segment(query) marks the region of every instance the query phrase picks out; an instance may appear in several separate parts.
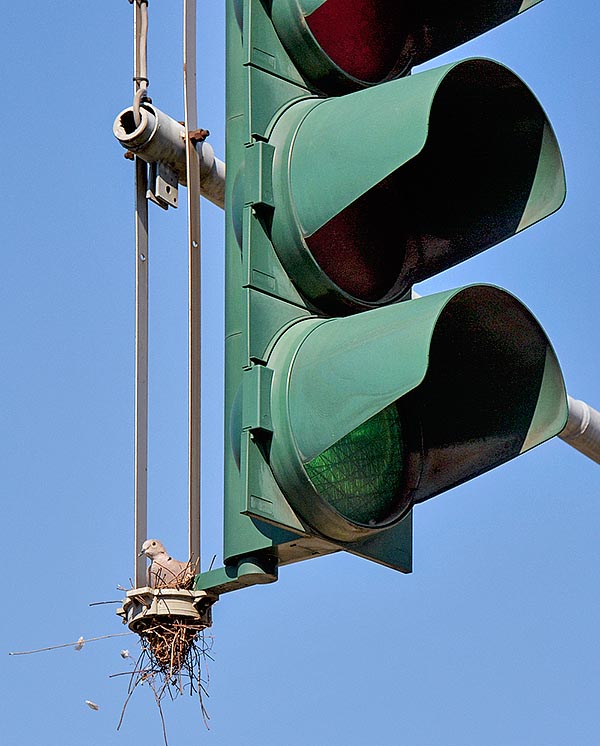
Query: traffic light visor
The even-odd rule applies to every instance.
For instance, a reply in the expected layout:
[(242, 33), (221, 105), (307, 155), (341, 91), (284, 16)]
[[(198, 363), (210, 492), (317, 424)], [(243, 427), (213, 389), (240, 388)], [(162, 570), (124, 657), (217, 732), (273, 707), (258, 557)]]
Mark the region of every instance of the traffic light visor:
[(280, 259), (302, 294), (318, 308), (331, 314), (376, 307), (400, 299), (413, 284), (465, 260), (506, 239), (557, 210), (565, 198), (564, 170), (555, 135), (540, 105), (526, 85), (510, 70), (490, 60), (473, 59), (428, 71), (338, 98), (305, 100), (292, 105), (275, 123), (269, 140), (274, 146), (272, 240)]
[(345, 318), (299, 322), (280, 338), (268, 363), (274, 371), (271, 405), (274, 434), (270, 454), (271, 467), (278, 482), (300, 515), (322, 534), (348, 542), (398, 522), (416, 504), (501, 464), (562, 431), (567, 415), (566, 395), (559, 365), (544, 331), (525, 306), (508, 293), (493, 286), (477, 285), (404, 302)]

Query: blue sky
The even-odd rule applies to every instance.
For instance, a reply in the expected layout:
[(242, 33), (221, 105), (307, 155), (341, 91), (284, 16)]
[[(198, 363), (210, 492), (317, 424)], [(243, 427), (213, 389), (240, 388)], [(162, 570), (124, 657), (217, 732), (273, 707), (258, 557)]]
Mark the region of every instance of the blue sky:
[[(58, 0), (52, 3), (6, 3), (0, 33), (2, 102), (1, 271), (0, 491), (4, 526), (1, 672), (4, 688), (1, 724), (4, 744), (60, 746), (161, 742), (160, 721), (150, 691), (141, 687), (131, 701), (121, 732), (115, 730), (126, 693), (126, 679), (107, 677), (125, 669), (119, 650), (136, 648), (134, 639), (118, 638), (30, 656), (8, 657), (8, 653), (123, 631), (111, 605), (89, 607), (88, 603), (119, 598), (116, 584), (128, 585), (132, 572), (134, 262), (132, 168), (112, 134), (112, 120), (131, 100), (131, 7), (126, 0), (92, 3)], [(214, 609), (214, 662), (210, 666), (209, 732), (203, 726), (197, 702), (187, 697), (164, 706), (170, 745), (213, 744), (375, 746), (598, 746), (600, 506), (598, 467), (556, 438), (516, 460), (423, 505), (415, 511), (413, 575), (406, 576), (342, 553), (282, 569), (278, 584), (225, 595)], [(497, 59), (516, 71), (536, 93), (554, 125), (565, 161), (569, 194), (562, 210), (525, 233), (417, 287), (422, 294), (474, 282), (490, 282), (509, 289), (534, 311), (554, 344), (570, 393), (600, 407), (598, 325), (600, 149), (598, 145), (600, 49), (600, 10), (593, 0), (571, 3), (548, 0), (517, 19), (432, 63), (478, 55)], [(186, 547), (187, 267), (184, 212), (151, 208), (150, 533), (162, 539), (173, 554), (183, 556)], [(221, 551), (222, 451), (223, 213), (203, 202), (203, 439), (204, 563)], [(199, 118), (218, 154), (224, 157), (224, 2), (199, 2)], [(149, 78), (154, 104), (178, 119), (181, 115), (181, 3), (150, 2)], [(100, 704), (97, 713), (85, 706), (86, 698)]]

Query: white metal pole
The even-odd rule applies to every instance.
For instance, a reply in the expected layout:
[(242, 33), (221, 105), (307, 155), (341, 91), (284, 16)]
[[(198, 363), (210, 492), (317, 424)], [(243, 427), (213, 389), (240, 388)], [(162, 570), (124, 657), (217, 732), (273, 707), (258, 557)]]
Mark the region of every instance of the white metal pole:
[[(134, 524), (134, 575), (136, 588), (146, 585), (146, 560), (144, 556), (139, 556), (140, 549), (147, 536), (147, 463), (148, 441), (148, 205), (146, 196), (147, 188), (147, 166), (145, 161), (136, 156), (135, 169), (135, 211), (136, 291), (136, 324), (135, 345), (136, 351), (135, 374), (135, 389)], [(134, 2), (134, 95), (147, 86), (146, 53), (146, 34), (141, 32), (147, 28), (147, 3)]]
[(585, 402), (568, 396), (568, 406), (569, 412), (566, 426), (559, 435), (561, 439), (595, 462), (600, 464), (600, 413)]
[(200, 159), (198, 151), (190, 139), (190, 133), (197, 129), (196, 54), (196, 0), (184, 0), (184, 47), (183, 52), (187, 190), (189, 270), (189, 493), (188, 529), (190, 562), (200, 562), (200, 510), (201, 454), (200, 438), (201, 428), (201, 290), (200, 217)]

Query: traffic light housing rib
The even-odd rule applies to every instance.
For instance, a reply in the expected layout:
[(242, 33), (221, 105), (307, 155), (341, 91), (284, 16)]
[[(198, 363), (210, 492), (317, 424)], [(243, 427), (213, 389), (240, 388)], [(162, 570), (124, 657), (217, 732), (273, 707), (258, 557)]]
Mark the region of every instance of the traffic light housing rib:
[(565, 197), (563, 165), (553, 130), (536, 98), (513, 72), (490, 60), (472, 59), (409, 75), (410, 68), (509, 19), (537, 2), (464, 2), (446, 11), (436, 2), (406, 4), (369, 0), (241, 0), (228, 4), (227, 36), (226, 347), (225, 539), (223, 568), (198, 576), (197, 586), (221, 592), (276, 579), (278, 566), (343, 549), (405, 572), (412, 571), (412, 506), (503, 463), (560, 432), (567, 418), (566, 395), (558, 362), (543, 329), (517, 298), (494, 286), (474, 285), (410, 301), (411, 286), (512, 236), (558, 209)]

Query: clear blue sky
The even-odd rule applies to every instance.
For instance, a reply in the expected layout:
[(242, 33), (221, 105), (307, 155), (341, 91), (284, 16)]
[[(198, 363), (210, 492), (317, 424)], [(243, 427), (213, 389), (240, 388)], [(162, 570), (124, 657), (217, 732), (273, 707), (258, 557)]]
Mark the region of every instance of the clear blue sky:
[[(0, 324), (2, 348), (0, 399), (0, 489), (4, 531), (0, 669), (3, 685), (1, 731), (6, 746), (105, 746), (128, 743), (161, 744), (160, 722), (150, 691), (137, 690), (120, 733), (115, 730), (126, 692), (126, 679), (107, 676), (125, 669), (118, 651), (135, 647), (134, 638), (91, 643), (79, 653), (69, 649), (16, 658), (7, 653), (122, 631), (113, 606), (88, 607), (90, 602), (120, 598), (114, 587), (132, 575), (134, 257), (132, 167), (111, 133), (113, 117), (131, 101), (131, 5), (125, 0), (98, 3), (58, 0), (52, 3), (4, 3), (0, 33), (2, 177), (0, 183)], [(278, 584), (225, 595), (214, 610), (214, 650), (208, 706), (212, 730), (204, 729), (196, 700), (188, 698), (164, 705), (171, 744), (381, 746), (598, 746), (600, 507), (598, 467), (557, 439), (510, 463), (419, 507), (415, 512), (414, 573), (408, 577), (341, 553), (283, 569)], [(600, 140), (600, 9), (596, 0), (550, 0), (443, 59), (489, 56), (513, 68), (536, 92), (556, 129), (566, 165), (569, 192), (563, 209), (523, 234), (416, 288), (421, 294), (473, 282), (491, 282), (511, 290), (533, 310), (553, 341), (571, 394), (599, 406)], [(151, 209), (150, 531), (181, 557), (186, 547), (186, 278), (185, 213)], [(222, 451), (223, 213), (209, 204), (203, 204), (204, 370), (203, 474), (205, 562), (221, 551)], [(224, 2), (199, 1), (200, 120), (218, 154), (224, 154)], [(181, 119), (181, 2), (150, 1), (149, 77), (154, 104)], [(86, 698), (101, 705), (97, 713), (85, 707)]]

